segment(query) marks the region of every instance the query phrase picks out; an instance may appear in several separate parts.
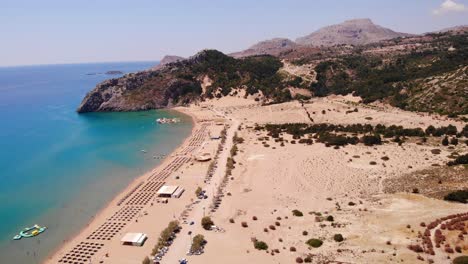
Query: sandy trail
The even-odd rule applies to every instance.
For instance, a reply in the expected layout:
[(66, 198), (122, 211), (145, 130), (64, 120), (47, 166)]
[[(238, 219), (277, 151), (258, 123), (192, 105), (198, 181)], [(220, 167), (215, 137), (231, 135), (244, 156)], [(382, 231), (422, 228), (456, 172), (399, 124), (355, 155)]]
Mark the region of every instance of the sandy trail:
[[(178, 259), (187, 258), (190, 262), (190, 256), (186, 256), (191, 244), (191, 240), (194, 235), (205, 233), (200, 223), (203, 216), (211, 214), (209, 208), (216, 191), (220, 185), (226, 172), (226, 167), (227, 159), (230, 154), (230, 150), (233, 145), (233, 137), (236, 130), (240, 123), (237, 119), (233, 119), (227, 132), (225, 145), (218, 158), (218, 165), (209, 184), (208, 184), (203, 187), (209, 199), (204, 199), (194, 206), (188, 217), (190, 219), (189, 222), (194, 221), (195, 225), (184, 225), (183, 232), (175, 241), (171, 246), (169, 251), (160, 263), (178, 263)], [(212, 110), (218, 115), (224, 116), (224, 114), (214, 109)], [(192, 231), (192, 235), (188, 235), (188, 231)]]

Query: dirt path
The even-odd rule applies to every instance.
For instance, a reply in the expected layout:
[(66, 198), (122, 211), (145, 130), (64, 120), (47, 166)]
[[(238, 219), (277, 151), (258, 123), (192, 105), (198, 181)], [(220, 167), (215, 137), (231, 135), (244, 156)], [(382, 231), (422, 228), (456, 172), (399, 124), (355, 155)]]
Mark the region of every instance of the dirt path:
[[(210, 214), (209, 207), (212, 202), (212, 199), (221, 183), (226, 172), (226, 168), (227, 160), (230, 154), (230, 150), (233, 145), (233, 137), (240, 123), (238, 120), (232, 119), (230, 123), (230, 126), (226, 134), (226, 141), (223, 149), (219, 155), (218, 165), (209, 184), (202, 187), (206, 190), (206, 194), (210, 198), (201, 200), (199, 204), (194, 205), (193, 209), (189, 215), (189, 222), (194, 221), (195, 225), (185, 224), (182, 225), (182, 231), (171, 246), (167, 254), (160, 263), (177, 263), (181, 259), (186, 258), (190, 263), (190, 258), (195, 256), (186, 256), (190, 248), (192, 237), (198, 234), (202, 234), (206, 231), (201, 226), (201, 218)], [(226, 116), (221, 112), (214, 109), (213, 111), (217, 114), (224, 116), (228, 121), (230, 118)], [(191, 231), (192, 235), (188, 235), (189, 231)]]

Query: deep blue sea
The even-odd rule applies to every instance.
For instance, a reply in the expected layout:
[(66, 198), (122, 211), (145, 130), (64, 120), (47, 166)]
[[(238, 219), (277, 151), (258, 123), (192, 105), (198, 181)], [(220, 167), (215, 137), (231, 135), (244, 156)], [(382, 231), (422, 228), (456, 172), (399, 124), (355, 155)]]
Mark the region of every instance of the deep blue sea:
[[(120, 191), (124, 188), (135, 178), (156, 165), (162, 160), (152, 156), (171, 153), (190, 133), (192, 124), (189, 118), (171, 111), (156, 111), (121, 113), (100, 113), (78, 114), (75, 111), (85, 94), (101, 81), (119, 76), (93, 73), (104, 73), (111, 70), (118, 70), (126, 73), (146, 69), (158, 63), (155, 62), (137, 63), (111, 63), (10, 67), (0, 69), (0, 263), (38, 263), (61, 243), (79, 230)], [(16, 241), (11, 240), (21, 229), (36, 224), (47, 226), (48, 230), (35, 238)], [(158, 125), (154, 120), (159, 117), (175, 117), (182, 117), (183, 123), (168, 125)]]

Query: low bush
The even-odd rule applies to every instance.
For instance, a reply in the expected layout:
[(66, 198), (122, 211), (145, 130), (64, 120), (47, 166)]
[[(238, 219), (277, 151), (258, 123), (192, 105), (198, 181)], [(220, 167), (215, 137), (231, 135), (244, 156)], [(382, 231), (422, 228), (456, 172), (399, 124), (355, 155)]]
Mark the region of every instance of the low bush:
[(456, 137), (452, 137), (450, 140), (450, 144), (453, 145), (458, 145), (458, 139)]
[(333, 238), (335, 240), (333, 241), (340, 242), (344, 241), (344, 239), (342, 235), (340, 234), (335, 234)]
[(367, 146), (380, 145), (382, 144), (382, 141), (380, 135), (376, 134), (378, 135), (366, 135), (361, 138), (361, 142), (365, 145)]
[(258, 250), (266, 250), (268, 249), (268, 245), (265, 242), (256, 240), (255, 242), (254, 240), (254, 248)]
[(441, 142), (443, 146), (448, 146), (449, 145), (449, 141), (447, 136), (445, 136), (442, 141), (443, 142)]
[(453, 258), (453, 264), (468, 264), (468, 256), (460, 256), (458, 258), (457, 256), (454, 260)]
[(306, 244), (314, 248), (320, 248), (318, 247), (322, 246), (323, 242), (322, 240), (314, 238), (307, 240), (306, 243)]
[(202, 218), (201, 223), (202, 227), (206, 230), (210, 230), (212, 225), (214, 225), (214, 223), (210, 217), (208, 216), (206, 216)]
[(450, 193), (444, 197), (444, 200), (449, 201), (463, 203), (468, 203), (468, 190), (460, 190)]
[(296, 209), (292, 211), (292, 213), (294, 216), (301, 217), (303, 216), (303, 213), (300, 211)]
[(151, 262), (148, 256), (146, 256), (142, 262), (142, 264), (151, 264)]
[(451, 161), (446, 164), (449, 166), (451, 166), (464, 164), (468, 164), (468, 154), (463, 155), (459, 156), (453, 161)]
[(195, 193), (197, 197), (201, 195), (200, 194), (202, 193), (202, 188), (201, 187), (197, 187), (196, 191), (195, 192)]
[(327, 221), (332, 222), (334, 221), (334, 217), (332, 215), (328, 215), (326, 218)]
[(241, 225), (242, 227), (247, 228), (248, 226), (247, 222), (242, 222)]

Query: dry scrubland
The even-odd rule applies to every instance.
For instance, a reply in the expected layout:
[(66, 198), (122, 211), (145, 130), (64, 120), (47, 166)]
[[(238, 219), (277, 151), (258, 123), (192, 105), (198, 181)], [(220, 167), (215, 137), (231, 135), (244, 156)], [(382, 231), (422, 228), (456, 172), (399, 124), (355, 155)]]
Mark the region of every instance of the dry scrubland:
[[(328, 263), (332, 262), (359, 263), (448, 263), (461, 253), (446, 254), (443, 247), (433, 255), (411, 251), (407, 246), (421, 243), (418, 232), (424, 233), (425, 229), (422, 225), (449, 215), (468, 212), (468, 207), (463, 204), (451, 203), (429, 197), (440, 198), (451, 190), (467, 188), (467, 170), (464, 166), (446, 167), (450, 155), (455, 152), (466, 154), (468, 147), (462, 142), (456, 146), (441, 146), (439, 137), (429, 137), (426, 143), (421, 143), (419, 138), (410, 138), (401, 145), (391, 141), (379, 146), (350, 145), (337, 149), (315, 142), (311, 145), (294, 143), (291, 135), (283, 134), (284, 143), (277, 142), (263, 130), (254, 130), (255, 126), (270, 123), (280, 124), (289, 123), (369, 124), (399, 125), (409, 128), (455, 125), (460, 131), (465, 124), (441, 116), (408, 112), (383, 105), (361, 105), (358, 98), (338, 96), (314, 99), (306, 103), (292, 102), (267, 106), (261, 106), (253, 100), (245, 99), (241, 95), (226, 97), (204, 103), (205, 107), (218, 109), (228, 117), (243, 122), (237, 135), (245, 140), (238, 147), (235, 167), (227, 185), (219, 209), (211, 215), (214, 223), (227, 231), (221, 233), (208, 231), (204, 233), (208, 242), (205, 254), (189, 258), (190, 263), (213, 263), (219, 261), (226, 263), (293, 263), (297, 262)], [(456, 237), (450, 241), (452, 247), (461, 246), (463, 254), (467, 254), (468, 243), (460, 240)], [(323, 245), (315, 249), (305, 243), (312, 238), (323, 240)], [(254, 249), (254, 240), (265, 242), (268, 246), (267, 250)], [(334, 240), (335, 234), (341, 234), (345, 240), (338, 242)], [(292, 210), (300, 210), (304, 216), (294, 216)], [(436, 155), (434, 149), (439, 149)]]
[[(440, 137), (402, 137), (403, 143), (398, 143), (390, 138), (383, 138), (383, 144), (368, 146), (361, 143), (333, 147), (320, 142), (321, 136), (310, 134), (294, 137), (285, 132), (272, 136), (265, 124), (305, 123), (310, 125), (322, 123), (339, 125), (366, 124), (400, 125), (406, 128), (455, 125), (460, 132), (465, 124), (439, 116), (407, 112), (380, 104), (362, 105), (356, 97), (331, 96), (313, 99), (303, 103), (297, 101), (263, 106), (259, 103), (261, 95), (245, 96), (241, 90), (227, 96), (176, 109), (192, 116), (196, 123), (191, 137), (160, 166), (140, 177), (117, 197), (78, 234), (48, 259), (45, 263), (86, 263), (91, 251), (93, 262), (118, 264), (139, 263), (146, 257), (150, 258), (156, 244), (169, 246), (160, 263), (175, 263), (182, 258), (187, 258), (190, 263), (418, 263), (450, 263), (452, 258), (468, 252), (467, 238), (465, 225), (468, 215), (453, 215), (468, 212), (468, 205), (448, 202), (439, 199), (451, 191), (467, 188), (467, 168), (462, 166), (447, 167), (446, 163), (459, 154), (467, 153), (468, 148), (461, 137), (458, 145), (442, 146)], [(157, 187), (162, 183), (179, 185), (187, 189), (180, 199), (170, 199), (168, 204), (158, 203), (156, 196)], [(149, 237), (143, 247), (122, 246), (119, 241), (125, 232), (145, 232)], [(179, 222), (181, 229), (175, 236), (175, 240), (166, 233), (162, 243), (159, 235), (174, 219)], [(216, 226), (216, 230), (207, 230), (200, 224), (203, 216), (209, 216)], [(210, 153), (213, 158), (210, 162), (199, 162), (194, 159), (199, 153)], [(194, 195), (199, 186), (205, 191), (209, 199), (199, 199)], [(186, 256), (191, 247), (203, 254)], [(210, 139), (220, 134), (221, 140)], [(196, 247), (191, 243), (196, 238)]]

